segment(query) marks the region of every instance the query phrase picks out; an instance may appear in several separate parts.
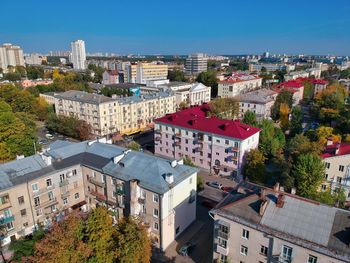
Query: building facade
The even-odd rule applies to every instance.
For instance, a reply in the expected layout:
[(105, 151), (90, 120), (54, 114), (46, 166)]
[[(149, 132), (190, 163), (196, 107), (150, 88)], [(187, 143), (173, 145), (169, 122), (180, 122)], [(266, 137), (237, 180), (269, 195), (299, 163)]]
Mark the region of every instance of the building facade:
[(71, 61), (73, 64), (73, 68), (79, 70), (85, 70), (86, 68), (86, 59), (85, 42), (82, 40), (77, 40), (72, 42), (71, 43), (71, 56), (72, 60)]
[(275, 263), (295, 262), (320, 263), (331, 263), (350, 262), (350, 252), (348, 248), (347, 234), (349, 236), (350, 215), (349, 211), (327, 206), (314, 201), (280, 191), (278, 186), (273, 189), (268, 189), (255, 185), (244, 183), (229, 194), (210, 212), (214, 221), (214, 251), (213, 258), (216, 263), (222, 261), (248, 263), (252, 262)]
[(1, 46), (0, 47), (0, 67), (3, 71), (4, 73), (8, 73), (8, 68), (9, 66), (13, 67), (18, 66), (25, 66), (24, 60), (23, 51), (19, 46), (15, 46), (9, 43), (6, 43)]
[(28, 65), (41, 65), (42, 63), (42, 61), (47, 61), (47, 58), (46, 57), (36, 53), (31, 53), (30, 55), (26, 56), (25, 57), (25, 63)]
[(251, 149), (257, 148), (259, 139), (260, 129), (240, 123), (238, 120), (225, 120), (214, 117), (207, 117), (208, 109), (207, 104), (203, 106), (193, 107), (171, 114), (155, 120), (155, 154), (172, 158), (180, 158), (185, 157), (190, 158), (194, 164), (207, 170), (214, 174), (224, 176), (232, 176), (238, 179), (241, 179), (241, 170), (243, 167), (245, 154)]
[(283, 82), (276, 85), (272, 88), (275, 91), (279, 93), (283, 91), (288, 91), (292, 93), (293, 95), (293, 106), (297, 105), (303, 100), (304, 92), (304, 87), (303, 83), (298, 80), (288, 80), (290, 81)]
[(250, 65), (249, 63), (249, 71), (252, 72), (259, 72), (263, 69), (265, 69), (267, 72), (279, 70), (285, 70), (288, 72), (294, 70), (295, 70), (295, 65), (283, 64), (264, 64), (266, 63), (255, 64), (251, 63)]
[(126, 69), (124, 73), (124, 78), (125, 82), (142, 84), (146, 84), (147, 81), (154, 80), (162, 80), (167, 79), (168, 73), (168, 66), (167, 64), (155, 62), (151, 63), (137, 62), (139, 63), (130, 64), (126, 64), (125, 67)]
[(105, 70), (102, 76), (102, 84), (106, 85), (117, 84), (119, 83), (119, 75), (117, 70)]
[(97, 141), (89, 141), (77, 143), (72, 143), (64, 141), (55, 141), (46, 152), (15, 161), (0, 165), (1, 182), (0, 197), (0, 217), (6, 226), (8, 233), (5, 239), (5, 243), (30, 233), (39, 224), (50, 226), (53, 217), (63, 216), (74, 210), (88, 211), (98, 205), (104, 206), (114, 213), (113, 219), (117, 221), (122, 217), (131, 215), (139, 218), (147, 228), (154, 245), (161, 250), (165, 249), (196, 219), (196, 179), (197, 169), (183, 165), (183, 161), (168, 160), (138, 152), (134, 152), (123, 148)]
[(208, 65), (207, 67), (208, 59), (208, 58), (206, 54), (200, 53), (196, 53), (198, 54), (192, 54), (187, 57), (185, 64), (185, 71), (187, 75), (196, 75), (202, 72), (203, 72), (207, 71)]
[(234, 97), (247, 92), (261, 88), (262, 84), (262, 78), (256, 75), (245, 74), (241, 73), (234, 73), (230, 76), (226, 77), (222, 80), (218, 82), (218, 96), (223, 98)]
[(239, 98), (240, 103), (239, 104), (240, 108), (239, 113), (240, 118), (243, 118), (245, 113), (248, 111), (255, 113), (258, 120), (260, 120), (271, 117), (271, 109), (277, 97), (278, 93), (272, 90), (266, 89), (261, 89), (253, 91), (240, 95)]
[(70, 116), (74, 116), (81, 120), (85, 121), (92, 126), (93, 134), (100, 136), (116, 133), (132, 133), (140, 131), (151, 125), (154, 118), (158, 118), (166, 114), (175, 112), (176, 108), (175, 94), (168, 92), (162, 92), (146, 95), (117, 98), (112, 98), (101, 95), (72, 90), (61, 93), (55, 95), (55, 107), (57, 115)]

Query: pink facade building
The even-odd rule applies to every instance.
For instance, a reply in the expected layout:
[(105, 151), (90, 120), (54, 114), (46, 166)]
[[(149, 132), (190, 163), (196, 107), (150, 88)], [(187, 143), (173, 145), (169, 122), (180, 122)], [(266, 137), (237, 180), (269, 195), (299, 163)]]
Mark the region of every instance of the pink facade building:
[(213, 174), (225, 176), (233, 176), (239, 180), (241, 177), (241, 170), (243, 166), (245, 154), (250, 150), (258, 147), (260, 129), (239, 122), (239, 120), (226, 120), (207, 116), (210, 110), (208, 104), (203, 104), (202, 106), (192, 107), (163, 117), (155, 120), (155, 154), (171, 158), (179, 158), (186, 157), (190, 158), (195, 165), (203, 168), (209, 171)]

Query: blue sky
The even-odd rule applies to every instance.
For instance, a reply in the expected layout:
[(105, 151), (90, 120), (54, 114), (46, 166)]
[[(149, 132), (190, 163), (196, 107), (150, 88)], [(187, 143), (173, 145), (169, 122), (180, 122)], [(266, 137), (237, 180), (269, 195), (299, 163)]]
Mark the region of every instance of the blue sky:
[(22, 46), (25, 52), (47, 52), (51, 50), (69, 50), (71, 40), (85, 39), (87, 51), (115, 52), (119, 54), (186, 54), (199, 51), (215, 54), (236, 54), (259, 53), (266, 51), (273, 53), (296, 53), (350, 55), (350, 0), (211, 0), (174, 0), (62, 0), (57, 1), (37, 0), (18, 0), (1, 2), (2, 15), (0, 17), (0, 42), (11, 42)]

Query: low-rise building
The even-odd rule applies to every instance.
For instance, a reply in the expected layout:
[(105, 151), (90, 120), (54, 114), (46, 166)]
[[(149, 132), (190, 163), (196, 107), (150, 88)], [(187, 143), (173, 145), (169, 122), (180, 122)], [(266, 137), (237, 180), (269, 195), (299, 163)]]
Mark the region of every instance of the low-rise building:
[(46, 93), (41, 93), (40, 92), (39, 97), (44, 99), (45, 100), (47, 104), (52, 105), (56, 104), (55, 103), (55, 94), (59, 94), (54, 92), (53, 92), (50, 92)]
[(230, 97), (234, 97), (245, 93), (254, 90), (261, 88), (262, 84), (262, 77), (261, 79), (258, 75), (254, 75), (239, 73), (234, 73), (230, 76), (226, 77), (222, 80), (218, 82), (218, 96), (221, 97), (225, 98)]
[(41, 79), (33, 80), (28, 79), (21, 81), (21, 86), (24, 88), (26, 88), (38, 85), (49, 85), (53, 83), (53, 80), (51, 79)]
[(284, 75), (284, 80), (287, 81), (291, 80), (295, 80), (299, 78), (309, 78), (311, 77), (316, 78), (320, 78), (321, 76), (321, 69), (317, 68), (309, 68), (303, 71), (297, 71), (289, 72), (289, 73)]
[(291, 194), (286, 193), (280, 190), (278, 184), (274, 189), (270, 189), (251, 184), (243, 183), (226, 196), (210, 213), (214, 221), (214, 251), (213, 258), (215, 262), (266, 262), (278, 263), (293, 262), (303, 262), (316, 263), (331, 262), (335, 263), (350, 262), (349, 238), (350, 232), (350, 211), (329, 206)]
[(274, 86), (272, 89), (277, 92), (279, 93), (283, 91), (283, 90), (290, 91), (293, 95), (293, 106), (298, 105), (303, 98), (304, 92), (304, 86), (300, 81), (296, 80), (292, 80), (284, 82)]
[(118, 84), (119, 82), (119, 74), (117, 70), (107, 70), (103, 72), (102, 79), (102, 84), (107, 85), (114, 84)]
[(138, 96), (134, 96), (117, 98), (112, 98), (101, 95), (72, 90), (55, 95), (55, 107), (57, 115), (70, 116), (74, 116), (89, 123), (93, 129), (93, 134), (100, 136), (111, 134), (116, 132), (123, 133), (132, 133), (137, 132), (151, 125), (154, 119), (162, 116), (166, 114), (175, 112), (176, 108), (175, 95), (169, 92), (162, 92)]
[(250, 63), (249, 66), (249, 71), (252, 72), (259, 72), (263, 70), (264, 69), (268, 72), (279, 70), (285, 70), (288, 72), (294, 70), (295, 70), (295, 65), (287, 64), (275, 64), (255, 63), (257, 64)]
[(346, 200), (349, 204), (350, 200), (350, 143), (333, 143), (333, 141), (329, 139), (325, 148), (321, 156), (325, 164), (325, 180), (321, 187), (321, 191), (325, 191), (330, 189), (332, 191), (337, 191), (341, 190), (345, 192)]
[(172, 158), (179, 158), (186, 157), (190, 158), (195, 165), (218, 175), (232, 176), (237, 179), (241, 179), (241, 170), (244, 164), (244, 156), (250, 150), (258, 147), (260, 129), (242, 123), (238, 120), (226, 120), (208, 116), (209, 110), (209, 105), (205, 104), (201, 106), (188, 108), (155, 120), (155, 154)]
[(0, 165), (0, 217), (7, 229), (5, 243), (31, 233), (38, 223), (48, 226), (54, 217), (61, 217), (74, 210), (87, 211), (97, 206), (104, 206), (113, 212), (115, 222), (125, 216), (134, 216), (139, 218), (147, 228), (152, 239), (154, 246), (162, 250), (166, 249), (196, 218), (196, 187), (197, 169), (183, 165), (182, 161), (164, 159), (97, 141), (88, 141), (76, 143), (57, 141), (44, 153)]
[(271, 115), (271, 109), (275, 101), (278, 94), (277, 92), (269, 89), (261, 89), (253, 91), (240, 95), (239, 97), (240, 105), (239, 103), (240, 108), (239, 113), (241, 119), (248, 110), (255, 113), (258, 120), (261, 120), (265, 118), (269, 118)]

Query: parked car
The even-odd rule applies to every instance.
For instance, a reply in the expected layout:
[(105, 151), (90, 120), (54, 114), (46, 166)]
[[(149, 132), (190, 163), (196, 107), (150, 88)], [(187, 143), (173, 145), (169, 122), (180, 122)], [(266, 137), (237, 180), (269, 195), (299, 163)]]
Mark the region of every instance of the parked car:
[(208, 199), (204, 199), (206, 200), (203, 200), (201, 204), (206, 207), (210, 208), (214, 208), (215, 207), (217, 203), (214, 201)]
[(209, 184), (207, 185), (212, 187), (214, 188), (221, 189), (222, 189), (223, 185), (221, 183), (214, 181), (206, 183)]
[(184, 256), (188, 256), (188, 254), (190, 251), (191, 250), (194, 248), (194, 244), (190, 242), (187, 242), (180, 248), (179, 253), (180, 255)]
[(38, 143), (41, 145), (45, 145), (49, 143), (48, 140), (44, 139), (41, 140), (40, 139)]
[(48, 139), (52, 139), (55, 137), (51, 134), (48, 133), (44, 136)]

